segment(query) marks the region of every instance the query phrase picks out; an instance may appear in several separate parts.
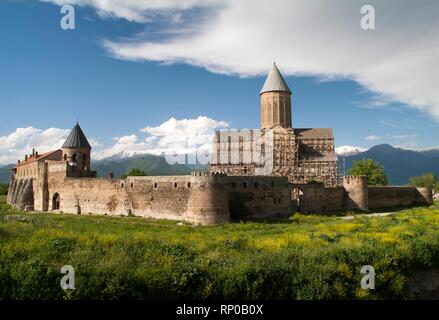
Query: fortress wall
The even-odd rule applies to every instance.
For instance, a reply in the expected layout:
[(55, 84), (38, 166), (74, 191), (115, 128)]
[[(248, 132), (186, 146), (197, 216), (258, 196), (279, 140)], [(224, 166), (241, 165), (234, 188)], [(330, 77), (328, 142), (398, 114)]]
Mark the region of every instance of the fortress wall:
[(17, 184), (17, 180), (15, 179), (13, 180), (11, 180), (8, 188), (7, 201), (8, 204), (11, 204), (12, 202), (13, 195), (15, 191)]
[(189, 193), (191, 186), (191, 176), (172, 176), (170, 177), (130, 177), (125, 180), (119, 181), (119, 188), (124, 188), (132, 207), (132, 213), (137, 216), (149, 217), (161, 219), (169, 219), (182, 220), (186, 219), (186, 215), (188, 208)]
[(300, 192), (298, 207), (299, 211), (303, 213), (319, 213), (323, 211), (322, 208), (325, 201), (325, 193), (324, 189), (325, 189), (323, 185), (306, 184), (298, 186)]
[(128, 215), (129, 211), (124, 205), (129, 201), (125, 190), (117, 188), (117, 181), (108, 179), (65, 179), (58, 181), (49, 183), (48, 190), (48, 210), (54, 210), (54, 196), (59, 195), (60, 206), (59, 210), (66, 213), (83, 214), (89, 214)]
[(34, 204), (33, 180), (32, 178), (28, 178), (24, 179), (13, 180), (8, 191), (7, 203), (12, 205), (17, 208), (21, 210), (28, 209), (32, 209)]
[(67, 213), (122, 215), (132, 214), (138, 216), (161, 219), (186, 220), (194, 223), (205, 224), (222, 223), (230, 220), (231, 216), (230, 208), (233, 208), (233, 218), (275, 217), (292, 214), (291, 188), (286, 177), (228, 177), (221, 175), (212, 175), (202, 175), (153, 177), (129, 177), (124, 180), (83, 178), (49, 179), (48, 189), (49, 211), (54, 208), (54, 200), (59, 193), (60, 211)]
[(337, 211), (343, 210), (344, 202), (344, 189), (341, 187), (332, 187), (328, 188), (323, 185), (315, 184), (305, 184), (303, 185), (296, 185), (295, 188), (297, 188), (301, 191), (301, 195), (299, 197), (299, 211), (303, 213), (319, 213)]
[(12, 196), (11, 204), (15, 206), (23, 189), (25, 180), (21, 179), (17, 181), (17, 187), (16, 187), (13, 195)]
[(161, 219), (184, 220), (204, 224), (229, 221), (228, 200), (221, 181), (214, 177), (168, 176), (166, 177), (130, 177), (125, 180), (101, 179), (93, 179), (87, 178), (79, 179), (69, 178), (61, 180), (52, 179), (49, 185), (49, 209), (52, 210), (54, 196), (59, 193), (60, 201), (60, 211), (67, 213), (95, 214), (120, 215), (132, 214), (138, 216)]
[(23, 209), (30, 210), (28, 209), (33, 210), (34, 203), (33, 186), (33, 180), (32, 178), (28, 178), (23, 180), (23, 186), (21, 191), (17, 198), (17, 201), (15, 205), (19, 210), (25, 210)]
[(344, 209), (344, 197), (345, 191), (343, 187), (332, 187), (330, 188), (325, 188), (325, 203), (322, 209), (329, 212), (334, 211), (340, 211)]
[(266, 218), (291, 215), (293, 212), (291, 196), (292, 187), (288, 182), (288, 177), (253, 176), (251, 177), (224, 177), (225, 185), (225, 189), (228, 193), (230, 213), (233, 220), (248, 218)]
[(369, 209), (375, 209), (395, 207), (399, 207), (415, 205), (428, 205), (432, 203), (431, 194), (431, 189), (427, 188), (421, 188), (402, 186), (368, 186), (369, 200)]

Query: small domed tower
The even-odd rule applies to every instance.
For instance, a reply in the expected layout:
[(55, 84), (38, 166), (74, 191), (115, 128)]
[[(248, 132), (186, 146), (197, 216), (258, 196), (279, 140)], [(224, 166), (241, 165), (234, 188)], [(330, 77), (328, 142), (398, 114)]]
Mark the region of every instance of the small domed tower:
[(69, 162), (71, 166), (76, 166), (78, 173), (85, 178), (90, 170), (91, 160), (91, 150), (92, 148), (78, 123), (77, 122), (75, 126), (68, 137), (62, 147), (63, 155), (63, 160)]
[(268, 76), (260, 93), (261, 103), (261, 129), (269, 128), (276, 124), (284, 128), (292, 128), (291, 101), (291, 91), (274, 62), (272, 68)]

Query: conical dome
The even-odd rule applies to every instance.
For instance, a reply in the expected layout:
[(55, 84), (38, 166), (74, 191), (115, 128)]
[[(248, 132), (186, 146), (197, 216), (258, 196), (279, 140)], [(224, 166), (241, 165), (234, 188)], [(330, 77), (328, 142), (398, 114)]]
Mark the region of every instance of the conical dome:
[(91, 146), (88, 141), (86, 137), (78, 123), (77, 123), (69, 135), (62, 147), (63, 148), (84, 148), (91, 149)]
[(287, 92), (291, 94), (291, 91), (288, 86), (286, 82), (282, 76), (275, 63), (274, 62), (271, 70), (268, 76), (260, 93), (261, 94), (266, 92), (277, 91)]

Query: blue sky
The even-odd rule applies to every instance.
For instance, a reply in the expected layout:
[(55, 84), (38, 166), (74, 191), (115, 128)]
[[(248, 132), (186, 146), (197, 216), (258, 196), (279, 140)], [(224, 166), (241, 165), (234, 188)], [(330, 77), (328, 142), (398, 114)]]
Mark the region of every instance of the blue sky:
[[(98, 149), (110, 148), (115, 142), (114, 138), (135, 135), (143, 139), (139, 129), (147, 127), (158, 127), (173, 117), (177, 119), (195, 119), (200, 116), (228, 123), (231, 128), (259, 128), (259, 91), (265, 79), (264, 70), (269, 71), (272, 62), (263, 63), (255, 72), (231, 72), (217, 71), (198, 63), (186, 63), (187, 58), (164, 61), (155, 58), (133, 59), (117, 56), (102, 45), (105, 40), (122, 41), (141, 35), (141, 41), (156, 42), (167, 36), (153, 31), (166, 27), (166, 17), (147, 21), (130, 21), (123, 17), (98, 15), (92, 6), (75, 6), (76, 30), (62, 30), (59, 25), (61, 17), (59, 5), (36, 1), (7, 1), (0, 2), (0, 37), (2, 45), (0, 52), (0, 139), (5, 140), (19, 128), (32, 127), (42, 131), (52, 128), (70, 129), (78, 118), (87, 135), (95, 141)], [(342, 77), (329, 80), (322, 76), (298, 72), (285, 78), (293, 92), (292, 107), (294, 127), (333, 127), (337, 146), (347, 145), (367, 148), (381, 142), (413, 149), (435, 148), (439, 146), (436, 138), (439, 134), (438, 119), (430, 109), (382, 96), (382, 92), (370, 89), (358, 82)], [(5, 152), (21, 152), (21, 146), (9, 145)], [(283, 73), (283, 61), (276, 59), (279, 68)]]

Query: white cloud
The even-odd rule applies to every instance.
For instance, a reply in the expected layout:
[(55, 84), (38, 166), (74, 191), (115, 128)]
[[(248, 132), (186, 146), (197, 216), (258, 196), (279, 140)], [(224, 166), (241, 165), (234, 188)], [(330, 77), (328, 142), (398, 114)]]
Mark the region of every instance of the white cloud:
[(383, 138), (379, 136), (374, 135), (370, 135), (365, 138), (368, 141), (375, 141), (382, 140)]
[(335, 151), (338, 156), (349, 156), (353, 155), (366, 151), (367, 149), (361, 147), (355, 146), (343, 145), (345, 146), (342, 146), (335, 148)]
[(229, 127), (227, 123), (223, 121), (218, 121), (204, 116), (200, 116), (195, 119), (183, 119), (179, 120), (172, 118), (157, 126), (153, 127), (149, 126), (139, 130), (146, 136), (131, 135), (115, 138), (116, 143), (110, 147), (94, 152), (94, 159), (101, 159), (117, 155), (120, 157), (127, 157), (142, 154), (153, 154), (157, 155), (166, 154), (183, 154), (210, 153), (212, 145), (212, 140), (214, 131), (220, 129)]
[(418, 137), (418, 134), (401, 134), (399, 135), (393, 135), (391, 136), (392, 138), (400, 140), (401, 139), (412, 139)]
[[(360, 27), (362, 0), (341, 1), (337, 0), (279, 0), (269, 4), (262, 0), (163, 0), (41, 0), (58, 4), (67, 3), (92, 6), (103, 17), (116, 17), (143, 23), (153, 22), (159, 19), (169, 36), (158, 39), (147, 38), (148, 32), (131, 41), (124, 42), (109, 38), (104, 44), (108, 51), (116, 57), (129, 60), (145, 60), (169, 63), (185, 63), (202, 67), (214, 72), (247, 76), (266, 74), (272, 61), (277, 61), (283, 73), (290, 75), (315, 75), (328, 80), (343, 78), (354, 80), (379, 95), (381, 102), (396, 101), (406, 103), (430, 114), (439, 120), (439, 78), (435, 75), (439, 67), (439, 21), (437, 17), (439, 2), (435, 0), (423, 0), (422, 4), (411, 0), (372, 1), (376, 14), (376, 30), (363, 31)], [(194, 8), (203, 8), (198, 15), (185, 20), (184, 16)], [(191, 32), (179, 32), (183, 27)]]
[(42, 153), (60, 148), (70, 132), (70, 130), (55, 128), (51, 128), (44, 130), (35, 128), (30, 126), (26, 128), (18, 128), (13, 132), (8, 135), (0, 136), (0, 164), (5, 164), (16, 163), (18, 159), (23, 159), (26, 154), (31, 154), (33, 148)]
[[(103, 145), (99, 140), (92, 138), (88, 139), (93, 149), (92, 158), (97, 160), (114, 156), (127, 157), (143, 154), (153, 154), (157, 155), (166, 154), (198, 154), (211, 152), (213, 134), (215, 130), (228, 128), (228, 123), (223, 121), (218, 121), (204, 116), (200, 116), (195, 119), (183, 119), (179, 120), (172, 118), (157, 126), (153, 127), (149, 126), (139, 130), (139, 135), (135, 134), (114, 138), (115, 143), (110, 146)], [(23, 159), (26, 154), (30, 154), (33, 148), (42, 153), (58, 149), (61, 147), (71, 130), (66, 129), (52, 128), (43, 130), (32, 127), (20, 128), (9, 134), (4, 136), (0, 136), (0, 164), (8, 164), (15, 163), (19, 159)]]
[(148, 22), (152, 20), (151, 12), (165, 14), (174, 21), (178, 21), (179, 11), (187, 10), (196, 7), (210, 7), (221, 2), (217, 0), (157, 0), (38, 0), (44, 2), (50, 2), (59, 5), (63, 5), (68, 4), (82, 6), (90, 6), (94, 7), (99, 15), (104, 18), (112, 17), (123, 18), (130, 21), (141, 22)]

